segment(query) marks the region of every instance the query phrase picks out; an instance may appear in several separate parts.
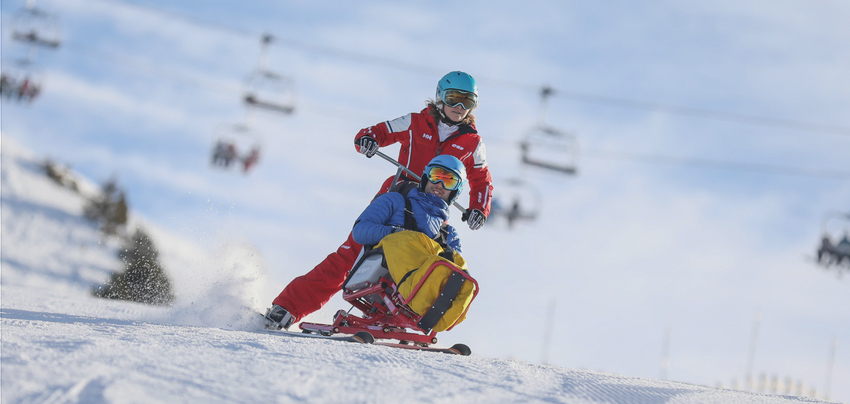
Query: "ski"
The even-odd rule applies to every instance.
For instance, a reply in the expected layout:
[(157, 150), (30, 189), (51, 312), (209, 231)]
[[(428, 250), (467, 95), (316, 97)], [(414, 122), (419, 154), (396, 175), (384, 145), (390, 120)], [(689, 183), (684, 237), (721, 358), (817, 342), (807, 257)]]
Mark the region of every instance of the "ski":
[(371, 344), (375, 345), (386, 346), (396, 348), (434, 352), (444, 353), (456, 355), (467, 356), (471, 355), (471, 350), (466, 344), (456, 344), (449, 348), (430, 346), (425, 346), (414, 344), (395, 343), (383, 342), (374, 342)]
[(263, 316), (265, 331), (269, 333), (301, 338), (311, 338), (329, 340), (367, 344), (372, 344), (375, 340), (373, 336), (369, 333), (364, 331), (353, 334), (336, 334), (317, 332), (304, 331), (300, 332), (290, 331), (278, 328), (261, 314)]
[(372, 344), (374, 341), (374, 337), (370, 334), (366, 332), (358, 332), (357, 334), (349, 335), (348, 334), (342, 335), (330, 335), (301, 332), (297, 332), (280, 329), (281, 330), (266, 328), (265, 331), (270, 334), (284, 335), (289, 337), (308, 338), (320, 339), (338, 341), (366, 344)]
[(265, 324), (266, 332), (280, 334), (295, 337), (314, 338), (368, 344), (384, 346), (395, 348), (444, 353), (465, 356), (471, 355), (471, 349), (465, 344), (456, 344), (449, 348), (439, 347), (407, 341), (403, 342), (396, 342), (376, 341), (376, 339), (370, 332), (364, 331), (359, 331), (352, 334), (339, 334), (340, 329), (336, 328), (324, 330), (310, 329), (304, 329), (300, 332), (291, 331), (275, 328), (276, 324), (269, 321), (263, 315)]

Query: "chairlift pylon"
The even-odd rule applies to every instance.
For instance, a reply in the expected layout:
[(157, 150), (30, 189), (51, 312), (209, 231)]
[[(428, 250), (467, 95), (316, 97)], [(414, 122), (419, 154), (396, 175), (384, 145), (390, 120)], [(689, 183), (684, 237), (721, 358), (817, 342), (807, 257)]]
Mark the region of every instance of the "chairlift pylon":
[(245, 81), (245, 89), (243, 100), (248, 107), (286, 114), (294, 113), (295, 93), (294, 80), (288, 77), (267, 68), (268, 46), (273, 40), (272, 35), (266, 34), (262, 38), (262, 47), (259, 65), (257, 69), (248, 75)]
[(259, 161), (262, 147), (259, 135), (249, 125), (243, 124), (219, 124), (215, 131), (215, 142), (213, 146), (211, 158), (211, 165), (216, 168), (229, 169), (233, 166), (241, 165), (243, 173), (248, 173)]
[(491, 208), (491, 216), (495, 218), (503, 218), (507, 221), (508, 228), (512, 228), (516, 221), (532, 221), (536, 220), (542, 207), (542, 199), (539, 190), (531, 184), (520, 178), (511, 178), (499, 181), (499, 186), (494, 192)]
[(538, 124), (531, 129), (520, 143), (522, 163), (527, 165), (534, 166), (572, 175), (577, 173), (578, 150), (576, 136), (550, 126), (545, 123), (546, 110), (548, 99), (555, 91), (549, 86), (544, 86), (541, 90), (541, 109)]

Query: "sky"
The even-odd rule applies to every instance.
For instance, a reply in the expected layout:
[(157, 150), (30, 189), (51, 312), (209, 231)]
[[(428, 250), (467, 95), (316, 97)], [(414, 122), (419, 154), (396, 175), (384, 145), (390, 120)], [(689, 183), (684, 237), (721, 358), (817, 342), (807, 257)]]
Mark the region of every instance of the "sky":
[[(421, 109), (445, 71), (465, 70), (478, 79), (481, 102), (474, 114), (487, 149), (496, 195), (508, 193), (513, 182), (524, 184), (524, 204), (537, 207), (538, 219), (509, 228), (496, 216), (477, 233), (466, 229), (456, 213), (450, 222), (460, 228), (465, 257), (482, 287), (466, 329), (453, 330), (488, 355), (709, 385), (763, 373), (801, 380), (838, 395), (838, 381), (850, 374), (849, 280), (811, 263), (823, 231), (838, 238), (850, 223), (827, 219), (832, 212), (850, 212), (850, 120), (850, 53), (850, 4), (841, 1), (579, 2), (432, 2), (425, 4), (310, 2), (172, 2), (100, 0), (37, 1), (36, 5), (60, 17), (64, 41), (58, 50), (37, 50), (33, 64), (43, 79), (43, 94), (31, 104), (2, 103), (2, 134), (45, 156), (62, 161), (97, 182), (117, 177), (137, 213), (212, 250), (233, 244), (251, 244), (271, 271), (265, 294), (269, 303), (291, 278), (305, 273), (339, 245), (392, 166), (354, 153), (352, 138), (359, 129)], [(296, 112), (289, 116), (248, 110), (240, 103), (246, 77), (261, 65), (262, 34), (274, 34), (265, 66), (294, 80)], [(578, 146), (575, 164), (579, 174), (570, 176), (521, 165), (518, 146), (540, 122), (566, 133)], [(250, 121), (263, 150), (259, 165), (248, 174), (211, 168), (208, 159), (219, 128)], [(28, 54), (26, 46), (11, 39), (7, 28), (24, 1), (2, 2), (2, 61), (5, 68)], [(329, 316), (343, 303), (336, 299), (315, 316)], [(544, 85), (555, 92), (544, 105), (539, 94)], [(835, 366), (830, 368), (831, 341), (835, 341)]]
[[(744, 392), (655, 379), (633, 377), (475, 354), (463, 356), (376, 346), (334, 341), (300, 338), (265, 330), (256, 310), (268, 268), (261, 265), (251, 248), (237, 246), (212, 254), (161, 227), (130, 214), (132, 224), (142, 226), (153, 239), (160, 264), (182, 270), (169, 276), (177, 298), (169, 308), (96, 298), (89, 294), (93, 285), (101, 285), (120, 264), (117, 252), (124, 244), (116, 237), (105, 237), (82, 213), (86, 195), (97, 189), (90, 180), (72, 173), (67, 178), (78, 184), (79, 193), (58, 185), (43, 175), (42, 157), (7, 139), (2, 150), (2, 280), (0, 318), (2, 337), (2, 403), (154, 403), (193, 402), (356, 403), (404, 402), (427, 403), (662, 403), (827, 403), (822, 395), (796, 391), (796, 386), (767, 388), (760, 392)], [(452, 345), (441, 333), (439, 347)]]

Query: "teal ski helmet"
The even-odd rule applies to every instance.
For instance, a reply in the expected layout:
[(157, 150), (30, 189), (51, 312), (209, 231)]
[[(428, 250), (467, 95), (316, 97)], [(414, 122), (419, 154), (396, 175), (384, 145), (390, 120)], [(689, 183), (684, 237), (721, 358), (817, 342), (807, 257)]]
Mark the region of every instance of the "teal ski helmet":
[(424, 169), (423, 174), (420, 180), (419, 189), (424, 192), (426, 184), (431, 181), (430, 174), (433, 168), (438, 167), (446, 170), (454, 174), (457, 178), (457, 184), (453, 187), (446, 186), (446, 182), (441, 180), (433, 181), (434, 183), (439, 182), (443, 183), (444, 188), (450, 190), (448, 204), (452, 204), (456, 199), (461, 191), (466, 180), (466, 169), (462, 162), (456, 157), (449, 155), (438, 155), (429, 162)]
[(464, 109), (471, 109), (478, 105), (478, 89), (475, 79), (467, 73), (459, 71), (454, 71), (445, 75), (438, 83), (436, 91), (436, 96), (437, 100), (451, 106), (457, 105), (446, 101), (446, 96), (452, 92), (449, 90), (455, 90), (469, 95), (473, 102), (473, 105), (464, 105)]

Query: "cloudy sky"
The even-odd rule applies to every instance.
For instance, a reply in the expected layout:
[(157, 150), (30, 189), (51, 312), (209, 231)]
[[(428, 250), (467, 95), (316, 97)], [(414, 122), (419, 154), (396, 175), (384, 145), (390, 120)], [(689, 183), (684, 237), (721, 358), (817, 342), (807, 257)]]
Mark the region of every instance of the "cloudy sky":
[[(66, 163), (98, 182), (117, 177), (136, 212), (212, 249), (229, 242), (254, 244), (280, 283), (269, 286), (269, 302), (290, 279), (308, 270), (343, 241), (351, 224), (392, 168), (382, 160), (367, 160), (353, 151), (352, 138), (358, 129), (420, 109), (445, 71), (464, 70), (478, 78), (481, 102), (476, 114), (499, 195), (509, 194), (512, 183), (523, 183), (524, 204), (538, 209), (538, 220), (509, 228), (495, 217), (479, 233), (461, 229), (466, 257), (481, 276), (480, 311), (458, 335), (476, 341), (485, 354), (659, 378), (661, 357), (668, 352), (670, 379), (711, 385), (745, 376), (754, 323), (761, 327), (752, 371), (799, 379), (822, 390), (830, 387), (827, 375), (850, 377), (850, 282), (809, 262), (825, 227), (836, 237), (850, 227), (848, 221), (825, 220), (831, 212), (850, 212), (850, 3), (838, 0), (722, 1), (528, 1), (521, 6), (508, 2), (272, 2), (113, 0), (38, 0), (35, 6), (54, 13), (62, 25), (62, 47), (33, 53), (9, 33), (24, 0), (2, 2), (2, 63), (5, 71), (22, 72), (19, 60), (30, 55), (44, 91), (31, 105), (2, 100), (2, 133), (41, 154)], [(289, 115), (247, 110), (240, 102), (248, 75), (259, 67), (264, 53), (266, 68), (292, 79), (296, 113)], [(579, 170), (572, 176), (521, 165), (518, 145), (541, 120), (576, 145), (577, 155), (556, 153), (548, 157)], [(211, 146), (231, 125), (252, 122), (252, 133), (239, 142), (262, 144), (261, 162), (249, 175), (210, 167)], [(556, 343), (541, 347), (549, 317)], [(543, 108), (540, 91), (544, 85), (555, 90)], [(275, 39), (263, 54), (260, 39), (267, 32)], [(832, 340), (837, 341), (835, 366), (828, 368)], [(502, 338), (483, 339), (474, 330)]]

